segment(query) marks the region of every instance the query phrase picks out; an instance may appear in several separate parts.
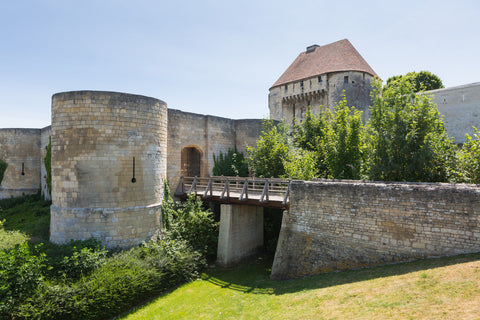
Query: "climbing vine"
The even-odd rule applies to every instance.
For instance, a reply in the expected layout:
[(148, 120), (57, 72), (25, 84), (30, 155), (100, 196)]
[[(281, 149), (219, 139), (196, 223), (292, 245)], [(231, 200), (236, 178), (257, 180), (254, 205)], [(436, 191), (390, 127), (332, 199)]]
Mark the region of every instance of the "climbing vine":
[(47, 175), (46, 176), (47, 188), (50, 195), (51, 193), (52, 176), (51, 173), (51, 137), (49, 137), (49, 143), (46, 147), (46, 154), (44, 160), (45, 167)]
[(8, 165), (4, 160), (0, 159), (0, 184), (1, 184), (3, 180), (4, 174)]

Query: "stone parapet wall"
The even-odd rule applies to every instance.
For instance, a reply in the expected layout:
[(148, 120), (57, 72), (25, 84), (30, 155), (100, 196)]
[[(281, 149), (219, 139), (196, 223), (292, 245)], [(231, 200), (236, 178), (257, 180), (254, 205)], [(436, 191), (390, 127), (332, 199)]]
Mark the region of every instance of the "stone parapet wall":
[(0, 186), (0, 199), (14, 197), (18, 197), (24, 195), (37, 193), (40, 187), (40, 179), (41, 175), (40, 170), (41, 157), (40, 152), (40, 145), (41, 129), (0, 129), (0, 158), (7, 162), (8, 166), (5, 172), (3, 180)]
[(284, 213), (282, 227), (272, 270), (272, 278), (281, 279), (292, 278), (326, 272), (374, 266), (418, 259), (453, 255), (480, 251), (480, 186), (474, 185), (418, 183), (394, 183), (347, 181), (325, 181), (315, 182), (292, 181), (289, 211)]

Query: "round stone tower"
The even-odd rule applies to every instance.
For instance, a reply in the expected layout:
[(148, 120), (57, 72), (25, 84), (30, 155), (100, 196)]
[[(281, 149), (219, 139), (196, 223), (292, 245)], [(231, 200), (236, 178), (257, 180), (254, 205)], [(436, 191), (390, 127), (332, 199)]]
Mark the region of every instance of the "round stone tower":
[(135, 245), (151, 237), (160, 225), (160, 208), (163, 197), (164, 180), (166, 176), (167, 130), (167, 107), (165, 102), (153, 98), (122, 93), (89, 91), (76, 91), (55, 94), (52, 98), (52, 195), (50, 240), (55, 243), (65, 243), (72, 239), (98, 238), (106, 247), (117, 247), (124, 248)]

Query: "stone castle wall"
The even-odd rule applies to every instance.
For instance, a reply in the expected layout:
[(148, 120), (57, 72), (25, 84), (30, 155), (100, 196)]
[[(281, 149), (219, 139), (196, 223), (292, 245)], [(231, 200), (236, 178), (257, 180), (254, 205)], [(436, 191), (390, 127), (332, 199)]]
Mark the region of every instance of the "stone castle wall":
[(365, 72), (349, 71), (339, 72), (329, 73), (271, 88), (269, 95), (269, 101), (270, 117), (275, 120), (280, 120), (285, 119), (287, 124), (293, 123), (293, 118), (298, 123), (303, 119), (308, 108), (310, 106), (314, 114), (318, 114), (321, 109), (326, 108), (333, 108), (335, 104), (342, 100), (344, 89), (348, 105), (353, 106), (364, 113), (363, 118), (367, 120), (371, 103), (370, 91), (371, 93), (371, 84), (373, 77)]
[(465, 134), (468, 133), (471, 137), (474, 132), (473, 126), (480, 130), (480, 83), (471, 83), (473, 84), (428, 91), (427, 93), (434, 96), (433, 102), (437, 104), (440, 114), (444, 116), (444, 120), (445, 128), (450, 137), (454, 138), (456, 143), (465, 143)]
[(173, 109), (168, 109), (168, 139), (167, 174), (168, 180), (172, 189), (176, 187), (182, 175), (186, 175), (185, 168), (182, 168), (182, 149), (193, 147), (200, 151), (201, 157), (201, 176), (207, 176), (211, 175), (214, 164), (213, 155), (218, 155), (220, 152), (225, 153), (230, 149), (237, 147), (238, 151), (245, 152), (247, 145), (255, 145), (262, 128), (262, 120), (256, 119), (235, 120), (231, 119), (185, 112)]
[(480, 251), (480, 185), (435, 184), (431, 183), (392, 183), (349, 181), (327, 181), (309, 182), (296, 181), (291, 184), (290, 209), (283, 216), (282, 226), (272, 271), (272, 278), (281, 279), (292, 278), (326, 272), (373, 266), (425, 258), (453, 255)]
[(0, 186), (0, 199), (20, 196), (30, 194), (34, 194), (38, 192), (40, 185), (41, 173), (40, 171), (41, 157), (40, 149), (41, 145), (41, 129), (0, 129), (0, 158), (7, 162), (8, 166), (5, 172), (3, 180)]
[(52, 98), (52, 196), (50, 240), (55, 243), (64, 243), (72, 239), (87, 239), (92, 237), (99, 239), (108, 247), (126, 247), (134, 245), (152, 236), (160, 222), (160, 207), (163, 197), (163, 187), (166, 174), (167, 139), (167, 108), (165, 102), (152, 98), (121, 93), (89, 91), (77, 91), (55, 94)]

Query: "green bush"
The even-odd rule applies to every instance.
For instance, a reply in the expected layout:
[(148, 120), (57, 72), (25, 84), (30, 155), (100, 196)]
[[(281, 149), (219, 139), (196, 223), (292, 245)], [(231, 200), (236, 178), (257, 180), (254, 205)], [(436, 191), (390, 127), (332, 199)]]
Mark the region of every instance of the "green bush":
[(0, 159), (0, 186), (3, 180), (4, 174), (8, 166), (8, 165), (4, 160)]
[(480, 134), (477, 128), (474, 127), (474, 133), (473, 137), (467, 134), (466, 136), (466, 140), (458, 154), (459, 160), (459, 180), (462, 182), (480, 184)]
[(181, 283), (196, 278), (198, 274), (202, 259), (200, 254), (192, 250), (190, 246), (184, 241), (161, 241), (145, 243), (138, 247), (125, 251), (120, 252), (107, 259), (105, 263), (88, 276), (81, 277), (79, 281), (70, 284), (66, 283), (55, 284), (47, 282), (42, 283), (26, 303), (19, 306), (11, 316), (15, 318), (58, 319), (104, 319), (111, 318), (154, 295), (167, 290)]
[(165, 233), (165, 238), (171, 240), (184, 240), (188, 242), (194, 250), (199, 252), (206, 257), (215, 257), (217, 248), (218, 236), (218, 224), (214, 221), (212, 212), (203, 208), (203, 204), (199, 198), (192, 196), (185, 202), (174, 202), (170, 194), (168, 184), (166, 184), (162, 208), (162, 216)]
[(43, 272), (45, 268), (45, 254), (35, 255), (32, 251), (27, 243), (21, 243), (9, 249), (0, 251), (0, 318), (11, 312), (15, 306), (22, 302), (34, 292), (43, 279)]
[(86, 240), (70, 240), (69, 244), (59, 245), (48, 243), (40, 248), (46, 255), (48, 265), (50, 266), (48, 276), (53, 279), (59, 277), (66, 281), (71, 282), (77, 280), (83, 276), (86, 276), (105, 263), (108, 251), (102, 246), (99, 240), (93, 239)]
[(213, 155), (214, 162), (214, 166), (212, 172), (214, 176), (222, 176), (220, 175), (229, 176), (233, 176), (248, 177), (248, 164), (242, 152), (238, 152), (236, 147), (233, 149), (228, 149), (227, 153), (223, 154), (221, 151), (218, 156)]

